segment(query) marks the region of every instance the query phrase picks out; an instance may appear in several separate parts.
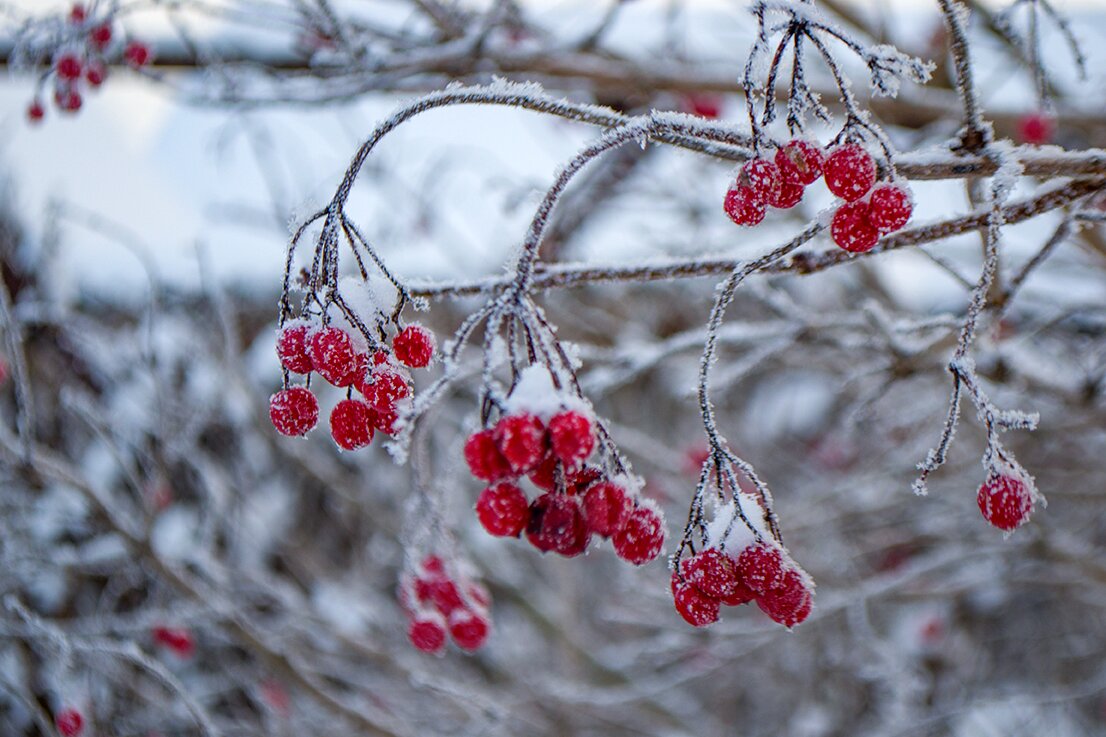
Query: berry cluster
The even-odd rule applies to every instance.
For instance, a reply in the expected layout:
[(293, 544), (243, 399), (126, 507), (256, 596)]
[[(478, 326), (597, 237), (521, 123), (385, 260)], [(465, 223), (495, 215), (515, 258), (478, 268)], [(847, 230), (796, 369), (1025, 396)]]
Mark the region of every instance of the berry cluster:
[[(418, 324), (405, 326), (393, 339), (390, 353), (382, 349), (370, 353), (357, 344), (350, 333), (334, 326), (320, 327), (300, 322), (285, 327), (278, 336), (277, 353), (284, 369), (291, 373), (306, 374), (316, 373), (333, 386), (347, 389), (347, 397), (336, 404), (330, 415), (331, 435), (342, 449), (353, 450), (369, 445), (376, 431), (389, 435), (396, 433), (401, 402), (411, 397), (412, 389), (406, 368), (424, 368), (431, 362), (435, 348), (434, 335)], [(270, 420), (280, 433), (290, 436), (303, 436), (317, 424), (320, 407), (315, 396), (307, 387), (290, 387), (275, 393), (270, 399)], [(353, 389), (360, 393), (361, 398), (353, 398)]]
[[(70, 40), (58, 50), (53, 59), (54, 101), (58, 109), (67, 113), (75, 113), (81, 108), (83, 101), (81, 86), (85, 84), (92, 89), (98, 88), (106, 79), (108, 72), (108, 55), (114, 35), (110, 18), (90, 19), (83, 5), (75, 4), (71, 9), (68, 19), (72, 32)], [(139, 41), (133, 40), (127, 43), (121, 55), (127, 64), (135, 68), (140, 68), (148, 63), (151, 56), (149, 46)], [(40, 98), (36, 96), (27, 109), (28, 119), (32, 122), (41, 121), (45, 116), (45, 108)]]
[(458, 647), (469, 652), (477, 650), (484, 644), (490, 631), (490, 594), (484, 587), (462, 572), (451, 575), (441, 557), (432, 554), (424, 559), (414, 574), (406, 573), (400, 580), (399, 601), (408, 618), (408, 637), (416, 649), (429, 653), (439, 653), (445, 648), (447, 632)]
[(72, 707), (67, 707), (57, 712), (55, 716), (55, 725), (59, 734), (63, 737), (77, 737), (82, 733), (84, 726), (84, 718), (80, 711)]
[(724, 201), (724, 210), (736, 224), (750, 226), (757, 225), (765, 218), (768, 206), (780, 209), (790, 209), (801, 201), (806, 186), (814, 182), (823, 174), (824, 154), (816, 144), (796, 138), (777, 150), (773, 160), (762, 158), (750, 160), (743, 165), (734, 184), (729, 188)]
[(1021, 479), (1007, 475), (993, 475), (982, 484), (977, 494), (977, 503), (984, 518), (993, 526), (1004, 531), (1012, 531), (1028, 520), (1033, 510), (1033, 496), (1027, 484)]

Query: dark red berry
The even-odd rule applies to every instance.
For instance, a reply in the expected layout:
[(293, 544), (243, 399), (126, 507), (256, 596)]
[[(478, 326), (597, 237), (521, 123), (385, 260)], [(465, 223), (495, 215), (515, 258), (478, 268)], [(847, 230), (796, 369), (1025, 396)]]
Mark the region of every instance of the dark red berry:
[(748, 187), (749, 195), (756, 202), (762, 205), (766, 205), (776, 198), (782, 181), (780, 171), (777, 165), (768, 159), (759, 158), (748, 161), (742, 166), (737, 178), (737, 188)]
[(583, 463), (591, 454), (595, 445), (595, 429), (589, 417), (579, 412), (567, 410), (553, 416), (547, 426), (552, 453), (566, 468), (571, 469)]
[(526, 530), (527, 539), (537, 548), (543, 552), (553, 551), (568, 556), (579, 554), (586, 548), (589, 535), (578, 502), (572, 497), (554, 493), (547, 493), (538, 497), (530, 504), (528, 524)]
[(71, 8), (69, 16), (69, 21), (75, 25), (78, 25), (82, 23), (86, 20), (86, 11), (83, 5), (78, 3), (73, 5)]
[(802, 185), (786, 182), (781, 185), (775, 198), (768, 203), (773, 207), (779, 209), (789, 209), (798, 204), (801, 200), (805, 191)]
[(857, 200), (869, 192), (874, 184), (876, 176), (876, 165), (873, 159), (863, 147), (855, 143), (846, 143), (833, 149), (825, 160), (823, 172), (827, 186), (832, 193), (850, 202)]
[(357, 377), (357, 371), (360, 366), (353, 344), (352, 338), (343, 330), (333, 327), (327, 327), (317, 331), (312, 335), (308, 348), (314, 370), (320, 374), (326, 381), (337, 387), (349, 386)]
[(727, 596), (720, 597), (719, 600), (722, 604), (729, 606), (740, 606), (748, 603), (752, 601), (756, 598), (756, 594), (742, 583), (738, 582), (732, 593)]
[(548, 450), (548, 437), (544, 426), (538, 417), (528, 414), (504, 416), (496, 425), (493, 435), (500, 452), (507, 461), (512, 471), (518, 475), (526, 474), (536, 469), (545, 457)]
[(757, 200), (749, 187), (733, 187), (727, 191), (724, 202), (724, 210), (733, 222), (739, 225), (750, 226), (759, 224), (766, 217), (767, 207), (766, 202)]
[(313, 363), (308, 351), (307, 325), (296, 325), (283, 329), (278, 336), (276, 351), (282, 366), (290, 372), (301, 374), (309, 373), (313, 368)]
[(59, 57), (55, 63), (55, 70), (59, 78), (64, 80), (71, 81), (79, 79), (82, 73), (82, 65), (80, 60), (75, 54), (66, 54)]
[(1003, 475), (990, 477), (981, 485), (977, 497), (978, 506), (984, 518), (992, 525), (999, 529), (1007, 531), (1013, 530), (1028, 520), (1033, 508), (1033, 501), (1027, 485), (1018, 478)]
[(908, 192), (899, 186), (892, 184), (884, 184), (876, 187), (870, 196), (867, 214), (868, 220), (871, 226), (881, 233), (888, 233), (899, 230), (908, 222), (912, 212), (913, 202)]
[(441, 651), (445, 645), (446, 637), (445, 620), (440, 614), (426, 612), (411, 620), (408, 629), (408, 637), (413, 646), (420, 651), (428, 653), (436, 653)]
[(369, 445), (374, 434), (372, 409), (367, 403), (352, 399), (344, 399), (335, 406), (330, 415), (331, 434), (337, 444), (342, 448), (348, 450), (355, 450)]
[(317, 399), (307, 388), (295, 387), (274, 393), (270, 399), (270, 418), (277, 431), (286, 436), (297, 436), (304, 435), (317, 424), (319, 409)]
[(470, 436), (464, 445), (464, 456), (467, 464), (474, 477), (486, 481), (493, 482), (511, 475), (511, 469), (506, 458), (504, 458), (494, 438), (493, 431), (489, 429), (477, 432)]
[(89, 33), (88, 39), (91, 46), (98, 51), (103, 51), (110, 43), (112, 39), (112, 29), (109, 23), (104, 23), (93, 28)]
[(370, 411), (370, 420), (371, 424), (374, 429), (387, 435), (394, 435), (396, 431), (396, 424), (399, 418), (398, 412), (394, 406), (383, 410), (372, 408)]
[(590, 531), (604, 537), (609, 537), (619, 532), (626, 524), (634, 509), (632, 500), (623, 488), (613, 483), (604, 481), (593, 485), (583, 494), (583, 506), (585, 519)]
[(639, 506), (634, 509), (621, 529), (612, 536), (613, 546), (617, 555), (624, 560), (636, 565), (641, 565), (655, 559), (662, 549), (665, 536), (662, 519), (658, 513), (646, 506)]
[(96, 60), (88, 61), (85, 71), (85, 79), (91, 87), (98, 87), (102, 85), (106, 78), (107, 74), (107, 67), (102, 61)]
[(870, 223), (868, 217), (869, 206), (866, 201), (843, 203), (834, 214), (831, 223), (831, 236), (835, 244), (847, 251), (854, 253), (862, 253), (871, 250), (877, 243), (879, 239), (879, 233)]
[(748, 589), (759, 595), (763, 595), (769, 591), (778, 588), (782, 585), (784, 576), (782, 555), (779, 550), (764, 543), (756, 543), (745, 548), (737, 558), (737, 568), (740, 580)]
[(138, 41), (132, 41), (127, 44), (123, 54), (124, 58), (129, 65), (135, 68), (139, 68), (144, 66), (150, 61), (150, 48), (145, 44)]
[(489, 633), (489, 622), (483, 614), (462, 608), (453, 612), (449, 617), (449, 629), (454, 642), (460, 648), (467, 651), (473, 651), (481, 647), (486, 640)]
[(529, 503), (521, 489), (513, 483), (504, 482), (484, 489), (479, 496), (475, 507), (478, 518), (484, 528), (493, 536), (508, 537), (517, 537), (526, 527), (529, 517)]
[(733, 597), (741, 583), (738, 577), (736, 560), (714, 548), (705, 548), (688, 561), (685, 577), (693, 586), (705, 595), (714, 599), (727, 599)]
[(359, 383), (358, 388), (370, 405), (379, 410), (387, 410), (393, 408), (397, 401), (410, 395), (410, 387), (406, 378), (398, 373), (398, 371), (385, 368), (378, 368), (368, 373), (365, 381)]
[(159, 626), (152, 629), (152, 637), (157, 644), (169, 650), (179, 657), (188, 658), (193, 655), (195, 648), (195, 643), (191, 634), (187, 629)]
[(59, 733), (64, 737), (76, 737), (81, 734), (84, 724), (84, 720), (82, 714), (75, 708), (70, 707), (61, 710), (55, 716), (55, 724)]
[(718, 600), (705, 595), (690, 584), (685, 583), (681, 584), (676, 581), (676, 574), (673, 574), (674, 605), (677, 611), (684, 620), (695, 627), (705, 627), (719, 620), (720, 604)]
[(592, 466), (586, 466), (576, 471), (568, 474), (566, 493), (570, 495), (577, 494), (582, 496), (595, 484), (604, 479), (603, 473), (598, 467)]
[(464, 606), (460, 591), (454, 581), (443, 573), (426, 572), (426, 574), (417, 578), (415, 582), (415, 590), (419, 603), (425, 604), (429, 603), (441, 614), (448, 617), (453, 611)]
[(806, 587), (800, 574), (794, 570), (789, 570), (783, 575), (781, 585), (757, 598), (757, 604), (772, 620), (789, 628), (805, 620), (812, 608), (812, 593)]
[(37, 123), (43, 119), (45, 115), (45, 110), (42, 104), (39, 100), (35, 100), (28, 106), (27, 113), (28, 119), (33, 123)]
[(723, 101), (720, 96), (709, 93), (696, 92), (684, 95), (682, 108), (687, 112), (709, 119), (716, 119), (720, 117)]
[(556, 471), (559, 461), (555, 455), (549, 454), (545, 458), (528, 476), (528, 477), (535, 486), (546, 491), (552, 491), (556, 490)]
[(776, 151), (774, 159), (780, 171), (782, 182), (806, 186), (812, 183), (822, 176), (824, 159), (823, 151), (817, 145), (802, 139), (795, 139)]
[(433, 356), (435, 343), (433, 335), (425, 328), (417, 324), (411, 324), (398, 333), (394, 339), (392, 346), (397, 360), (410, 368), (422, 368), (428, 366)]
[(82, 106), (83, 102), (82, 95), (71, 87), (55, 89), (54, 98), (55, 102), (59, 109), (67, 113), (76, 113)]
[(1046, 114), (1035, 112), (1022, 116), (1017, 123), (1017, 137), (1020, 142), (1035, 145), (1043, 145), (1051, 142), (1055, 131), (1055, 121)]

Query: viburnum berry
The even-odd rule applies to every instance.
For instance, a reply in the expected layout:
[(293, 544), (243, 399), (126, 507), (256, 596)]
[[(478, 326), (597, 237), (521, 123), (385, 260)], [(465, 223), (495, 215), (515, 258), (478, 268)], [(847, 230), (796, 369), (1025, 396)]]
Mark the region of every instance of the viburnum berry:
[(821, 177), (823, 172), (824, 156), (822, 150), (815, 144), (803, 139), (795, 139), (777, 150), (774, 160), (780, 172), (782, 182), (805, 186), (809, 185)]
[(107, 74), (107, 67), (101, 60), (90, 60), (86, 66), (85, 73), (85, 79), (91, 87), (98, 87), (102, 85), (106, 78)]
[(737, 562), (730, 556), (723, 553), (716, 548), (710, 547), (702, 550), (688, 560), (685, 577), (688, 582), (706, 596), (719, 600), (733, 597), (741, 583), (738, 577)]
[(1028, 520), (1033, 508), (1033, 500), (1027, 485), (1020, 479), (1007, 475), (990, 476), (980, 487), (977, 497), (977, 503), (984, 518), (994, 527), (1007, 531), (1013, 530)]
[(41, 102), (36, 99), (27, 107), (27, 117), (32, 123), (36, 123), (42, 120), (45, 115), (45, 110)]
[(83, 731), (84, 719), (80, 711), (75, 708), (70, 707), (60, 710), (55, 716), (55, 725), (59, 733), (64, 737), (77, 737)]
[(58, 78), (68, 81), (76, 80), (80, 78), (82, 73), (82, 65), (80, 59), (74, 54), (64, 54), (57, 59), (55, 63), (55, 70)]
[(1044, 113), (1034, 112), (1022, 116), (1017, 123), (1017, 137), (1020, 142), (1035, 145), (1043, 145), (1051, 142), (1055, 131), (1055, 124), (1053, 119)]
[(720, 602), (716, 599), (707, 596), (690, 584), (677, 582), (677, 575), (673, 573), (673, 597), (676, 610), (685, 621), (696, 627), (704, 627), (718, 621), (720, 612)]
[(812, 593), (807, 588), (798, 572), (792, 569), (784, 573), (780, 586), (757, 598), (757, 604), (772, 620), (789, 628), (789, 629), (805, 620), (812, 610)]
[[(532, 471), (527, 476), (535, 486), (546, 491), (552, 491), (556, 490), (556, 470), (559, 462), (556, 456), (551, 453)], [(566, 486), (569, 486), (568, 480), (566, 477)]]
[(805, 190), (802, 185), (787, 182), (783, 182), (776, 195), (768, 204), (773, 207), (779, 209), (789, 209), (795, 206), (801, 201)]
[(486, 481), (493, 482), (511, 475), (511, 468), (507, 460), (500, 451), (492, 430), (487, 429), (472, 434), (467, 440), (464, 447), (464, 457), (469, 468), (474, 477)]
[(435, 342), (432, 333), (420, 325), (412, 324), (406, 327), (395, 336), (392, 346), (396, 359), (406, 366), (413, 368), (422, 368), (428, 366), (434, 354)]
[(727, 191), (724, 202), (724, 210), (734, 223), (745, 226), (753, 226), (759, 224), (766, 217), (767, 203), (758, 199), (752, 192), (751, 188), (745, 187), (732, 187)]
[(465, 589), (469, 601), (486, 610), (491, 607), (491, 595), (487, 588), (483, 585), (477, 582), (469, 582)]
[(475, 507), (478, 518), (484, 528), (493, 536), (508, 537), (516, 537), (526, 528), (529, 517), (529, 503), (523, 491), (515, 484), (508, 482), (503, 482), (484, 489), (479, 496)]
[(295, 387), (274, 393), (270, 399), (270, 419), (277, 431), (286, 436), (303, 436), (317, 424), (319, 409), (317, 399), (308, 389), (301, 387)]
[(366, 380), (359, 383), (358, 388), (370, 405), (379, 410), (386, 410), (394, 407), (397, 401), (410, 395), (410, 387), (406, 378), (394, 370), (377, 368), (366, 375)]
[(583, 496), (595, 484), (604, 479), (603, 471), (595, 466), (584, 466), (584, 467), (572, 473), (568, 474), (566, 492), (570, 495), (578, 495)]
[(634, 509), (632, 500), (622, 487), (611, 482), (602, 481), (593, 485), (583, 494), (583, 507), (585, 519), (589, 530), (595, 534), (605, 537), (609, 537), (619, 532), (626, 524)]
[(110, 44), (113, 35), (110, 23), (104, 23), (95, 27), (89, 32), (88, 39), (90, 45), (97, 51), (102, 51)]
[(86, 10), (82, 4), (77, 3), (72, 6), (69, 15), (69, 20), (73, 25), (78, 25), (82, 23), (86, 20)]
[(641, 565), (655, 559), (662, 549), (665, 536), (662, 520), (658, 513), (646, 506), (638, 506), (632, 512), (621, 529), (612, 536), (612, 542), (616, 553), (620, 558), (636, 565)]
[(552, 453), (568, 469), (574, 468), (584, 462), (591, 454), (595, 445), (595, 428), (590, 418), (579, 412), (568, 410), (557, 413), (551, 418), (547, 426)]
[(830, 226), (831, 236), (835, 244), (847, 251), (854, 253), (862, 253), (871, 250), (877, 243), (879, 239), (879, 233), (870, 223), (868, 217), (869, 206), (866, 201), (843, 203), (834, 214)]
[(570, 557), (583, 552), (590, 537), (578, 503), (574, 497), (553, 493), (546, 493), (536, 498), (530, 505), (526, 535), (531, 544), (543, 552), (554, 551)]
[(415, 590), (419, 603), (425, 604), (429, 603), (441, 614), (448, 617), (453, 611), (464, 606), (464, 602), (456, 583), (444, 573), (426, 572), (415, 579)]
[(878, 186), (872, 191), (869, 201), (867, 215), (870, 225), (881, 233), (889, 233), (901, 229), (909, 220), (912, 213), (913, 203), (910, 194), (903, 188), (893, 184), (883, 184)]
[(313, 368), (313, 363), (308, 351), (308, 328), (304, 325), (295, 325), (283, 329), (278, 336), (276, 348), (277, 354), (282, 366), (290, 372), (304, 374), (311, 372)]
[(152, 629), (152, 637), (157, 644), (169, 650), (181, 658), (188, 658), (193, 655), (195, 648), (195, 642), (191, 634), (187, 629), (159, 626)]
[(413, 646), (420, 651), (428, 653), (436, 653), (442, 650), (446, 641), (446, 630), (444, 617), (437, 613), (424, 612), (412, 619), (408, 627), (408, 637)]
[(54, 97), (55, 102), (59, 109), (67, 113), (76, 113), (82, 107), (83, 99), (79, 92), (71, 87), (66, 87), (55, 90)]
[(876, 176), (876, 164), (870, 154), (861, 146), (855, 143), (846, 143), (833, 149), (825, 159), (823, 172), (827, 187), (834, 194), (850, 202), (857, 200), (869, 192), (874, 184)]
[(490, 628), (487, 618), (482, 614), (469, 609), (461, 608), (453, 612), (449, 617), (449, 628), (451, 637), (457, 646), (466, 651), (473, 651), (481, 647), (487, 639)]
[(737, 558), (737, 570), (741, 581), (748, 589), (761, 596), (772, 590), (780, 587), (784, 580), (783, 560), (779, 550), (765, 543), (754, 543), (743, 550)]
[(357, 377), (357, 371), (359, 364), (352, 339), (345, 331), (334, 327), (327, 327), (317, 331), (312, 335), (308, 348), (314, 370), (320, 374), (326, 381), (337, 387), (349, 386)]
[(493, 432), (493, 436), (500, 452), (514, 473), (520, 475), (526, 474), (536, 469), (545, 457), (548, 450), (548, 437), (544, 426), (538, 417), (529, 414), (507, 415), (500, 419)]
[(147, 45), (139, 41), (131, 41), (126, 45), (123, 55), (126, 62), (131, 66), (135, 68), (139, 68), (145, 66), (150, 60), (150, 50)]
[(335, 406), (330, 415), (331, 434), (337, 444), (342, 448), (348, 450), (355, 450), (369, 445), (374, 435), (372, 409), (367, 403), (352, 399), (344, 399)]
[(370, 408), (370, 423), (374, 429), (387, 435), (394, 435), (396, 431), (396, 424), (399, 418), (398, 412), (394, 406), (384, 409)]
[(756, 598), (756, 594), (743, 583), (739, 581), (737, 585), (731, 593), (727, 596), (719, 597), (719, 601), (723, 604), (729, 606), (740, 606), (748, 603), (752, 601)]
[(768, 159), (759, 158), (747, 161), (742, 167), (737, 178), (737, 188), (748, 187), (750, 196), (758, 203), (767, 204), (777, 197), (782, 180), (780, 171), (777, 165)]

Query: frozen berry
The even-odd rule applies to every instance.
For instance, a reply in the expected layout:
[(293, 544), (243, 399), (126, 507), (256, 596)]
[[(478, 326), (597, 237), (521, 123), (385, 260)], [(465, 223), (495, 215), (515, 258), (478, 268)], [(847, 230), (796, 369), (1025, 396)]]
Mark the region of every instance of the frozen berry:
[(55, 102), (59, 109), (67, 113), (76, 113), (82, 107), (83, 99), (79, 92), (70, 87), (55, 90), (54, 98)]
[(790, 209), (799, 203), (802, 199), (804, 192), (804, 186), (788, 182), (784, 182), (780, 187), (775, 198), (768, 203), (773, 207), (779, 209)]
[(1035, 145), (1043, 145), (1051, 142), (1055, 131), (1055, 124), (1053, 119), (1045, 114), (1036, 112), (1022, 116), (1017, 123), (1017, 137), (1020, 142)]
[(604, 479), (603, 473), (597, 466), (586, 466), (576, 471), (568, 474), (566, 492), (570, 495), (576, 494), (582, 496), (594, 485)]
[(806, 587), (800, 574), (792, 568), (783, 575), (781, 585), (757, 598), (757, 604), (772, 620), (789, 628), (805, 620), (812, 608), (812, 594)]
[(636, 565), (641, 565), (656, 558), (663, 546), (665, 536), (662, 519), (658, 513), (646, 506), (639, 506), (632, 511), (625, 524), (612, 538), (613, 546), (617, 555), (624, 560)]
[(313, 368), (328, 382), (337, 387), (349, 386), (357, 378), (357, 371), (359, 364), (352, 339), (345, 331), (334, 327), (326, 327), (314, 333), (308, 346), (308, 352), (312, 360)]
[(737, 188), (748, 187), (750, 195), (754, 201), (763, 205), (767, 204), (777, 197), (781, 182), (781, 174), (777, 165), (768, 159), (758, 158), (746, 162), (742, 167), (737, 178)]
[(190, 658), (194, 652), (195, 643), (191, 634), (187, 629), (159, 626), (152, 629), (152, 637), (157, 644), (169, 650), (181, 658)]
[(720, 604), (718, 600), (705, 595), (693, 586), (686, 583), (680, 584), (675, 582), (675, 573), (674, 576), (674, 602), (676, 610), (686, 622), (696, 627), (705, 627), (719, 620)]
[(748, 603), (752, 601), (756, 598), (756, 594), (742, 583), (739, 581), (737, 585), (730, 594), (719, 598), (721, 603), (728, 606), (740, 606)]
[(893, 184), (884, 184), (876, 187), (870, 196), (867, 214), (869, 223), (880, 233), (889, 233), (900, 229), (908, 222), (912, 212), (913, 203), (910, 194), (903, 188)]
[(511, 468), (499, 449), (492, 430), (482, 430), (471, 435), (466, 442), (464, 448), (464, 457), (469, 468), (474, 477), (486, 481), (493, 482), (511, 475)]
[(85, 71), (85, 79), (91, 87), (98, 87), (102, 85), (106, 78), (107, 74), (107, 67), (101, 60), (93, 60), (88, 62)]
[(868, 217), (869, 203), (861, 201), (842, 204), (834, 214), (831, 223), (831, 236), (835, 244), (847, 251), (854, 253), (863, 253), (872, 249), (877, 243), (879, 239), (879, 233), (870, 223)]
[(724, 210), (733, 222), (739, 225), (750, 226), (759, 224), (766, 217), (767, 207), (765, 201), (759, 201), (753, 194), (749, 187), (733, 187), (727, 191), (724, 202)]
[(111, 25), (106, 23), (94, 27), (89, 33), (88, 39), (90, 44), (95, 50), (102, 51), (110, 44), (113, 35)]
[(488, 532), (494, 536), (507, 537), (517, 537), (526, 527), (529, 516), (529, 503), (521, 489), (513, 483), (504, 482), (484, 489), (478, 499), (475, 507), (479, 521)]
[(782, 555), (778, 549), (763, 543), (756, 543), (745, 548), (737, 558), (737, 569), (741, 582), (750, 590), (759, 595), (763, 595), (770, 590), (778, 588), (782, 585), (784, 576)]
[(493, 436), (501, 454), (507, 461), (512, 471), (519, 475), (526, 474), (536, 469), (545, 457), (548, 449), (548, 437), (544, 426), (538, 417), (528, 414), (506, 416), (500, 419), (494, 430)]
[(620, 531), (625, 525), (633, 511), (633, 501), (622, 487), (610, 482), (603, 481), (592, 485), (583, 496), (583, 505), (586, 522), (591, 532), (604, 537), (609, 537)]
[(335, 406), (330, 415), (331, 434), (337, 444), (342, 448), (348, 450), (353, 450), (370, 445), (374, 432), (372, 421), (372, 408), (364, 402), (352, 399), (344, 399)]
[(70, 81), (80, 79), (82, 72), (82, 65), (80, 59), (74, 54), (64, 54), (57, 59), (55, 63), (55, 68), (57, 75), (60, 79)]
[(294, 387), (274, 393), (270, 399), (270, 419), (276, 430), (285, 436), (303, 436), (317, 424), (319, 409), (317, 399), (307, 388)]
[(31, 122), (36, 123), (42, 120), (45, 115), (45, 110), (42, 104), (39, 100), (35, 100), (28, 106), (27, 113), (27, 117)]
[(736, 560), (715, 548), (705, 548), (688, 561), (685, 577), (693, 586), (705, 595), (714, 599), (732, 598), (741, 584), (738, 577)]
[(980, 487), (977, 498), (979, 508), (984, 518), (992, 525), (999, 529), (1007, 531), (1013, 530), (1028, 520), (1033, 508), (1033, 501), (1027, 485), (1018, 478), (1003, 475), (990, 477)]
[(855, 143), (846, 143), (835, 148), (830, 152), (824, 163), (824, 175), (827, 186), (832, 193), (850, 202), (859, 199), (869, 192), (874, 184), (876, 176), (876, 163), (863, 147)]
[(569, 410), (553, 415), (548, 424), (549, 439), (553, 455), (567, 468), (575, 468), (586, 460), (591, 454), (595, 445), (595, 429), (589, 417), (579, 412)]
[(719, 118), (722, 110), (723, 99), (719, 96), (714, 94), (701, 92), (695, 92), (684, 95), (682, 107), (685, 111), (709, 119), (715, 119)]
[(396, 424), (399, 418), (398, 412), (394, 406), (386, 409), (378, 409), (374, 408), (370, 409), (370, 423), (374, 429), (387, 435), (394, 435), (396, 431)]
[(276, 351), (282, 366), (290, 372), (301, 374), (309, 373), (313, 368), (312, 360), (308, 352), (308, 327), (300, 324), (283, 329), (278, 336)]
[(450, 633), (456, 645), (465, 651), (474, 651), (483, 645), (489, 633), (489, 623), (485, 616), (474, 611), (462, 608), (455, 611), (449, 616), (449, 625)]
[(437, 653), (443, 649), (446, 639), (445, 619), (436, 613), (423, 613), (411, 620), (408, 629), (408, 637), (413, 646), (420, 651), (428, 653)]
[(589, 534), (577, 501), (572, 497), (554, 493), (546, 493), (536, 498), (530, 505), (526, 535), (531, 544), (543, 552), (553, 551), (569, 556), (582, 553), (587, 543)]
[(405, 377), (401, 375), (395, 370), (379, 369), (379, 368), (367, 374), (366, 380), (359, 383), (358, 388), (370, 405), (379, 410), (386, 410), (394, 407), (397, 401), (410, 395), (410, 387)]
[(416, 324), (411, 324), (398, 333), (394, 339), (392, 346), (397, 360), (410, 368), (422, 368), (428, 366), (434, 353), (435, 342), (432, 333), (420, 325)]
[(150, 48), (145, 44), (138, 41), (131, 41), (126, 47), (123, 54), (124, 58), (129, 65), (135, 68), (139, 68), (144, 66), (150, 61)]
[(415, 590), (419, 603), (425, 604), (429, 603), (440, 613), (444, 616), (448, 616), (455, 610), (464, 606), (460, 591), (455, 582), (444, 573), (427, 572), (423, 575), (418, 577), (415, 582)]
[(559, 461), (555, 455), (549, 454), (545, 458), (534, 470), (529, 473), (528, 477), (535, 486), (546, 491), (552, 491), (556, 490), (556, 476)]
[(817, 145), (802, 139), (795, 139), (776, 151), (774, 159), (780, 171), (782, 182), (804, 186), (809, 185), (822, 176), (824, 157), (822, 151)]
[(79, 25), (85, 21), (87, 16), (86, 10), (82, 4), (77, 3), (72, 6), (69, 15), (69, 21), (75, 25)]
[(76, 709), (71, 707), (60, 710), (55, 716), (55, 724), (59, 733), (63, 737), (76, 737), (81, 734), (84, 724), (84, 720), (82, 714)]

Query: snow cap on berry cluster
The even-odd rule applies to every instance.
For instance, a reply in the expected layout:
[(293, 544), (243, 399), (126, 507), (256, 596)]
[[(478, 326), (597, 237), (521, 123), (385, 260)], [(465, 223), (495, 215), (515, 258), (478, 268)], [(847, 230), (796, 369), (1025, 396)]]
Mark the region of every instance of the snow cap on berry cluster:
[(573, 394), (556, 389), (549, 369), (545, 365), (533, 364), (521, 370), (518, 382), (506, 401), (506, 415), (515, 415), (528, 414), (536, 416), (544, 423), (548, 423), (553, 416), (566, 409), (576, 411), (590, 418), (595, 417), (588, 403)]
[[(757, 537), (739, 516), (737, 502), (732, 500), (715, 509), (713, 519), (707, 524), (707, 545), (718, 548), (735, 557), (745, 548), (756, 543)], [(752, 496), (745, 495), (740, 509), (749, 521), (756, 529), (762, 539), (771, 541), (772, 537), (764, 510)]]

